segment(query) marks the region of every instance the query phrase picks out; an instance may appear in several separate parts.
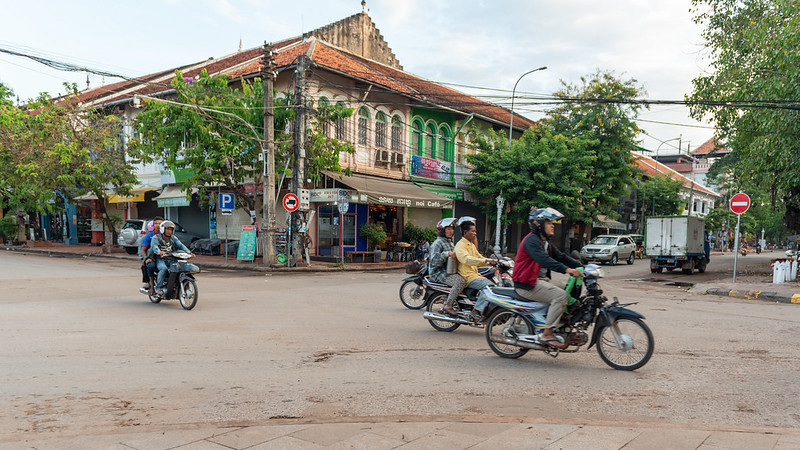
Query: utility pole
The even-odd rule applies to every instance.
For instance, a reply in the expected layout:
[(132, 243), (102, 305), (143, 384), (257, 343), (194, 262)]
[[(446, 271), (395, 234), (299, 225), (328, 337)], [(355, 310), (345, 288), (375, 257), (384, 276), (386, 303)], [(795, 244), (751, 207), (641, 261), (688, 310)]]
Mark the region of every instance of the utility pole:
[[(309, 68), (309, 59), (304, 53), (297, 57), (295, 80), (295, 117), (293, 131), (294, 136), (293, 143), (293, 150), (295, 161), (290, 190), (300, 197), (300, 189), (305, 188), (306, 168), (306, 158), (305, 139), (307, 125), (305, 93), (307, 72)], [(291, 223), (293, 240), (291, 256), (293, 261), (301, 261), (305, 242), (305, 233), (299, 232), (303, 226), (303, 219), (301, 211), (291, 212)]]
[(264, 85), (264, 111), (263, 116), (264, 138), (266, 146), (262, 143), (263, 157), (264, 162), (262, 175), (263, 187), (262, 197), (263, 201), (263, 214), (265, 223), (261, 224), (262, 235), (264, 239), (262, 248), (264, 253), (263, 260), (265, 266), (269, 266), (275, 263), (276, 252), (275, 245), (276, 218), (275, 211), (275, 168), (274, 121), (273, 86), (275, 76), (274, 67), (274, 58), (275, 52), (272, 45), (264, 43), (263, 52), (262, 79)]

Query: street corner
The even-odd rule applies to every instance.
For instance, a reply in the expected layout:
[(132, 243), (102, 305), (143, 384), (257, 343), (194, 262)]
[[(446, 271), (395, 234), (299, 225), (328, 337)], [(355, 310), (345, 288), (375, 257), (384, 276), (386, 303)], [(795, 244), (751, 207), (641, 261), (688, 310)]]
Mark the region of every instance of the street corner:
[(704, 294), (726, 297), (730, 297), (748, 300), (757, 300), (793, 304), (800, 303), (800, 293), (766, 291), (742, 289), (737, 289), (715, 288), (706, 288)]

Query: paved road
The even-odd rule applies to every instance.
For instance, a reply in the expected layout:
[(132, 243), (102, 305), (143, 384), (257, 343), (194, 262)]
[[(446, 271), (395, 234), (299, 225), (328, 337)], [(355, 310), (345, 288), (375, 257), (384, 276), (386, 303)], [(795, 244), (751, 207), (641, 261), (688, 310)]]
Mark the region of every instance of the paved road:
[(136, 266), (129, 261), (62, 259), (4, 253), (0, 258), (0, 276), (4, 288), (0, 298), (0, 387), (0, 442), (46, 436), (98, 434), (209, 425), (252, 424), (293, 418), (320, 421), (364, 417), (434, 417), (444, 420), (534, 417), (553, 422), (672, 423), (694, 426), (799, 427), (800, 393), (796, 372), (800, 358), (795, 342), (800, 330), (800, 306), (760, 303), (687, 293), (684, 287), (653, 281), (644, 263), (606, 267), (609, 277), (601, 282), (607, 294), (623, 301), (641, 301), (634, 309), (644, 314), (656, 337), (657, 350), (649, 365), (633, 373), (610, 370), (591, 349), (553, 359), (534, 351), (518, 360), (501, 359), (488, 350), (481, 330), (462, 328), (452, 333), (436, 333), (417, 312), (404, 309), (397, 298), (400, 273), (351, 273), (266, 276), (251, 273), (209, 272), (199, 275), (200, 300), (194, 311), (183, 311), (175, 301), (154, 305), (138, 292)]

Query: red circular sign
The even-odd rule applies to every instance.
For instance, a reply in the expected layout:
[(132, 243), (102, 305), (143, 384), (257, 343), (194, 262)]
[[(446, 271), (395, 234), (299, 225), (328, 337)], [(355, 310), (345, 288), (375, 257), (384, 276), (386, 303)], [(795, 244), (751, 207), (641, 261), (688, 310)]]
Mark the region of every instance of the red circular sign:
[(750, 205), (750, 199), (748, 195), (744, 193), (737, 193), (731, 198), (730, 203), (730, 207), (731, 211), (737, 214), (741, 214), (745, 212), (749, 209)]
[(298, 210), (299, 206), (299, 199), (295, 194), (291, 193), (287, 193), (283, 198), (282, 203), (284, 207), (287, 211), (292, 212)]

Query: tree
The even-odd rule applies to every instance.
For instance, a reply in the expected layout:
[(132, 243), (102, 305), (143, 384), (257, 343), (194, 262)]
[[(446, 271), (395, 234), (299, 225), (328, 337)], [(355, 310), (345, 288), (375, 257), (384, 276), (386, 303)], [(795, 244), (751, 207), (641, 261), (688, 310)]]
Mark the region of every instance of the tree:
[(620, 198), (629, 192), (629, 187), (634, 185), (637, 174), (634, 168), (634, 159), (631, 152), (637, 149), (636, 137), (640, 131), (634, 120), (643, 106), (623, 101), (635, 99), (644, 93), (643, 88), (637, 86), (635, 79), (621, 80), (612, 73), (599, 71), (581, 79), (581, 85), (573, 85), (562, 82), (562, 89), (553, 94), (565, 103), (549, 111), (545, 120), (555, 132), (568, 137), (581, 136), (592, 140), (586, 150), (595, 157), (591, 169), (587, 175), (585, 188), (581, 195), (592, 214), (616, 215), (615, 210)]
[(796, 69), (800, 63), (797, 44), (800, 39), (800, 17), (797, 2), (788, 0), (692, 0), (695, 21), (705, 26), (704, 37), (711, 61), (711, 73), (693, 79), (693, 93), (686, 98), (694, 103), (690, 113), (696, 118), (711, 117), (716, 125), (719, 138), (732, 152), (724, 158), (733, 189), (751, 192), (762, 185), (769, 196), (769, 205), (774, 213), (785, 208), (784, 223), (793, 232), (800, 232), (800, 185), (796, 181), (800, 175), (800, 142), (796, 137), (800, 132), (800, 112), (796, 101), (800, 96), (800, 85)]
[(586, 182), (596, 158), (588, 149), (594, 142), (582, 137), (566, 137), (543, 125), (526, 131), (520, 139), (512, 142), (511, 150), (507, 149), (507, 141), (503, 132), (488, 131), (474, 136), (479, 153), (467, 156), (467, 161), (474, 166), (468, 188), (475, 196), (483, 200), (483, 211), (491, 217), (496, 217), (494, 198), (501, 194), (506, 200), (510, 208), (508, 220), (514, 222), (524, 222), (531, 207), (553, 207), (574, 218), (589, 220), (593, 211), (586, 210), (583, 195), (587, 188)]
[(68, 93), (65, 97), (55, 100), (44, 94), (29, 102), (24, 110), (4, 102), (0, 107), (0, 123), (4, 131), (0, 140), (0, 206), (13, 209), (19, 217), (28, 212), (52, 213), (56, 189), (71, 200), (84, 193), (91, 193), (98, 197), (103, 219), (108, 231), (115, 232), (115, 223), (105, 210), (105, 199), (111, 191), (126, 195), (136, 180), (133, 168), (125, 159), (120, 139), (122, 129), (118, 117), (82, 108), (76, 97), (78, 88), (73, 84), (65, 84)]
[[(263, 128), (263, 84), (260, 77), (236, 87), (225, 75), (210, 76), (204, 71), (196, 78), (184, 78), (180, 71), (176, 71), (176, 77), (172, 83), (178, 96), (168, 103), (145, 99), (145, 109), (135, 118), (140, 137), (130, 144), (128, 151), (135, 159), (147, 162), (160, 162), (170, 169), (190, 169), (191, 175), (183, 181), (183, 191), (198, 189), (201, 199), (205, 200), (219, 187), (235, 195), (237, 207), (247, 211), (255, 211), (257, 222), (262, 217), (263, 209), (256, 206), (256, 198), (245, 190), (245, 185), (256, 185), (264, 181), (260, 147), (264, 140), (260, 133)], [(339, 171), (339, 151), (353, 151), (352, 145), (332, 140), (320, 134), (319, 129), (324, 121), (349, 116), (353, 111), (339, 106), (318, 109), (306, 151), (311, 177), (319, 177), (320, 168)], [(271, 169), (279, 172), (292, 157), (290, 136), (285, 131), (295, 112), (287, 106), (293, 103), (292, 96), (274, 99), (275, 117), (276, 167)]]
[(642, 209), (643, 214), (642, 217), (647, 214), (660, 215), (676, 215), (681, 213), (686, 206), (687, 200), (679, 196), (683, 188), (683, 183), (665, 176), (661, 176), (653, 180), (642, 179), (638, 184), (638, 202)]

